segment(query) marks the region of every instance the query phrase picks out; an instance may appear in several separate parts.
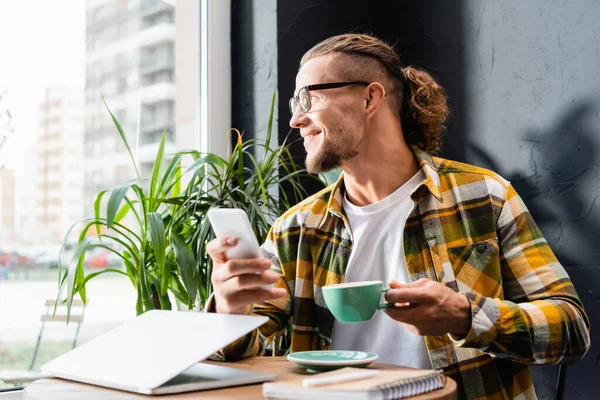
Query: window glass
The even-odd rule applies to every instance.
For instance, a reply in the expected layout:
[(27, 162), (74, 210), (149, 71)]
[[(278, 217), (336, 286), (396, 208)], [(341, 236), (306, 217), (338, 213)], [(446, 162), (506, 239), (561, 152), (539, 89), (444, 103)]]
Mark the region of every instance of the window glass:
[[(66, 243), (61, 259), (67, 265), (72, 258), (77, 244), (77, 235), (65, 236), (72, 224), (94, 214), (94, 201), (98, 192), (113, 188), (134, 178), (135, 173), (124, 146), (102, 100), (102, 96), (120, 122), (139, 159), (142, 175), (149, 179), (155, 149), (163, 131), (167, 130), (168, 151), (173, 151), (175, 142), (175, 2), (159, 0), (130, 1), (124, 0), (80, 0), (48, 1), (38, 0), (33, 13), (31, 2), (0, 1), (0, 34), (3, 38), (0, 82), (0, 370), (39, 371), (39, 366), (73, 347), (135, 316), (136, 292), (130, 281), (120, 274), (105, 274), (91, 280), (87, 287), (88, 302), (80, 329), (78, 323), (46, 322), (38, 348), (37, 341), (42, 327), (41, 316), (53, 311), (51, 304), (57, 297), (59, 250)], [(108, 268), (123, 269), (122, 263), (104, 248), (89, 253), (85, 263), (86, 274)], [(27, 380), (0, 381), (0, 388), (26, 384)], [(139, 136), (136, 134), (139, 108), (141, 112)], [(77, 314), (81, 310), (74, 306), (72, 313)]]

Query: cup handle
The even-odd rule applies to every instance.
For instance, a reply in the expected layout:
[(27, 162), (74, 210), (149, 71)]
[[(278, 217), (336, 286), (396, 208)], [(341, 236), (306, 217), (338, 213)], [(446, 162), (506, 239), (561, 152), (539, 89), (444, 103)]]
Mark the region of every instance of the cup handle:
[[(394, 306), (394, 303), (383, 303), (378, 306), (378, 310), (386, 309), (391, 307)], [(384, 293), (388, 291), (392, 289), (390, 287), (386, 287), (388, 288), (383, 289), (383, 293)]]

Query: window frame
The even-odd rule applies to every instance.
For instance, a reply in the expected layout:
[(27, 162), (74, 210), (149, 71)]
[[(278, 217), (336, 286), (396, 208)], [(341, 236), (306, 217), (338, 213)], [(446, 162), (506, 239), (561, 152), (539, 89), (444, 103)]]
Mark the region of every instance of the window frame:
[(175, 114), (177, 135), (176, 144), (178, 149), (192, 148), (226, 157), (230, 149), (228, 132), (231, 126), (231, 0), (201, 0), (197, 2), (176, 2), (176, 41), (175, 73), (176, 91)]

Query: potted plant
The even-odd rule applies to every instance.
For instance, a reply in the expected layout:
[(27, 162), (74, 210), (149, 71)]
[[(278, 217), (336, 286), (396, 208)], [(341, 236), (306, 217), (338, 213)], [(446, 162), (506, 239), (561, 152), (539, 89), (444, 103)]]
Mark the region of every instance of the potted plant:
[[(310, 175), (295, 163), (287, 144), (272, 147), (269, 143), (271, 139), (275, 93), (272, 100), (266, 140), (254, 139), (244, 142), (241, 132), (235, 130), (237, 142), (227, 160), (214, 154), (203, 154), (195, 150), (185, 150), (176, 152), (165, 165), (165, 134), (161, 139), (150, 179), (144, 181), (135, 167), (137, 178), (116, 188), (98, 193), (94, 203), (94, 217), (83, 220), (83, 227), (79, 232), (77, 248), (71, 262), (66, 267), (59, 262), (59, 301), (66, 297), (68, 316), (74, 296), (78, 295), (86, 302), (86, 285), (89, 280), (106, 272), (127, 275), (137, 293), (136, 310), (137, 315), (151, 309), (173, 309), (169, 294), (179, 303), (191, 309), (202, 309), (212, 291), (211, 280), (212, 262), (205, 249), (206, 243), (214, 237), (206, 215), (210, 207), (236, 207), (246, 211), (259, 241), (264, 241), (273, 220), (292, 205), (285, 191), (281, 190), (282, 184), (287, 183), (298, 199), (306, 195), (300, 183), (302, 178), (321, 179)], [(85, 252), (98, 247), (106, 249), (116, 255), (124, 265), (123, 269), (109, 268), (91, 273), (84, 271)], [(118, 121), (106, 106), (133, 163), (136, 164), (126, 137)], [(194, 161), (184, 171), (182, 162), (187, 155)], [(108, 195), (105, 211), (101, 212), (102, 201)], [(61, 254), (75, 225), (66, 235)], [(128, 215), (133, 224), (122, 221)], [(256, 149), (263, 153), (259, 158), (255, 154)], [(95, 235), (89, 236), (90, 230), (95, 230)]]

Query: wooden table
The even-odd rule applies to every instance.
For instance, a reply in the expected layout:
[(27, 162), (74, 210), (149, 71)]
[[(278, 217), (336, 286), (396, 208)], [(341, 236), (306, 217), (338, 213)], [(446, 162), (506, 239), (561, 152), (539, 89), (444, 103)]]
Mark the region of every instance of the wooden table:
[[(43, 379), (34, 382), (25, 387), (23, 399), (42, 400), (77, 400), (81, 399), (92, 400), (146, 400), (154, 398), (158, 400), (216, 399), (263, 399), (262, 390), (262, 384), (258, 384), (211, 390), (192, 392), (175, 395), (147, 396), (59, 379)], [(301, 375), (311, 375), (283, 357), (257, 357), (225, 364), (230, 366), (258, 371), (275, 373), (278, 375), (277, 380), (289, 379)], [(456, 382), (447, 377), (445, 388), (410, 398), (412, 400), (456, 400)], [(369, 368), (384, 369), (402, 369), (404, 368), (388, 364), (374, 363)], [(209, 364), (224, 365), (223, 363), (209, 362)]]

